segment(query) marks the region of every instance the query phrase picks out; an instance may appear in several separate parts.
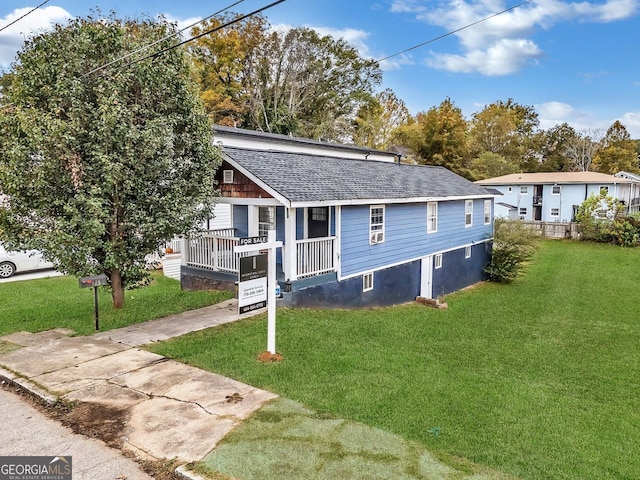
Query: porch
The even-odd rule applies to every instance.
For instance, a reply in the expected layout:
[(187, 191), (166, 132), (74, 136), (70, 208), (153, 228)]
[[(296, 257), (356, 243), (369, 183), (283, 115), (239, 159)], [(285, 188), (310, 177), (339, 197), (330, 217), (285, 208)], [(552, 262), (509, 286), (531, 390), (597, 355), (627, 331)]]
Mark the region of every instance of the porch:
[[(290, 246), (284, 242), (281, 253), (277, 257), (277, 277), (290, 281), (294, 281), (337, 271), (337, 236), (326, 237), (295, 240), (293, 248), (294, 252), (290, 251)], [(180, 248), (182, 256), (182, 265), (189, 267), (227, 274), (239, 274), (239, 257), (246, 254), (234, 254), (234, 247), (240, 244), (240, 237), (235, 234), (236, 228), (228, 228), (219, 230), (211, 230), (199, 236), (183, 240)]]

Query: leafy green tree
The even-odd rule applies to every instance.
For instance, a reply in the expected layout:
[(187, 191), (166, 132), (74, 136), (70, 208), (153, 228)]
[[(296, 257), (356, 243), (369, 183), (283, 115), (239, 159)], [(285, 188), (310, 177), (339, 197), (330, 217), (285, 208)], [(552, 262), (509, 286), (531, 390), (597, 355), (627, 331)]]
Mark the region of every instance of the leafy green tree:
[(625, 246), (638, 246), (640, 242), (640, 234), (639, 223), (635, 218), (624, 216), (624, 207), (621, 202), (603, 191), (599, 195), (591, 194), (580, 206), (576, 215), (576, 220), (579, 225), (582, 240), (610, 243)]
[(483, 152), (479, 157), (472, 160), (470, 169), (473, 176), (473, 180), (480, 180), (519, 172), (518, 167), (501, 156), (495, 153), (489, 152)]
[(400, 131), (400, 137), (413, 142), (405, 146), (414, 150), (420, 158), (419, 163), (443, 166), (461, 175), (468, 176), (469, 159), (467, 137), (467, 123), (460, 108), (456, 106), (452, 100), (447, 98), (439, 106), (430, 108), (426, 113), (419, 113), (416, 117), (416, 121)]
[(571, 164), (571, 159), (567, 156), (567, 152), (571, 143), (576, 141), (578, 134), (573, 128), (566, 123), (562, 123), (544, 132), (541, 144), (541, 150), (542, 162), (539, 168), (540, 171), (555, 172), (565, 172), (570, 170)]
[(538, 116), (533, 107), (520, 105), (510, 99), (505, 102), (498, 101), (486, 106), (481, 111), (474, 114), (470, 124), (469, 134), (470, 138), (470, 148), (473, 154), (477, 156), (484, 152), (491, 152), (501, 156), (521, 170), (530, 171), (535, 164), (537, 149), (534, 144), (535, 136), (539, 123)]
[[(257, 15), (243, 20), (199, 38), (190, 43), (188, 48), (195, 67), (196, 78), (200, 87), (200, 94), (208, 114), (215, 124), (231, 126), (242, 126), (249, 114), (251, 95), (251, 87), (255, 82), (252, 59), (260, 44), (264, 42), (268, 34), (268, 23), (265, 17)], [(230, 14), (209, 19), (193, 29), (191, 33), (195, 36), (223, 25), (234, 19), (236, 15)]]
[(408, 109), (403, 101), (397, 97), (391, 89), (387, 89), (378, 93), (368, 102), (362, 105), (354, 122), (353, 142), (357, 145), (377, 149), (387, 149), (396, 139), (396, 133), (399, 127), (407, 124), (410, 116)]
[(491, 258), (484, 269), (491, 281), (502, 282), (511, 282), (523, 273), (526, 264), (534, 254), (538, 240), (538, 236), (534, 231), (519, 220), (509, 220), (497, 218), (494, 223), (494, 235)]
[(346, 141), (352, 137), (353, 121), (360, 107), (370, 101), (375, 87), (381, 83), (381, 70), (375, 61), (362, 58), (357, 51), (344, 40), (320, 35), (310, 28), (296, 28), (286, 31), (274, 30), (253, 54), (252, 62), (253, 82), (250, 93), (251, 97), (250, 115), (245, 124), (251, 129), (336, 141)]
[(602, 146), (595, 155), (592, 165), (592, 169), (599, 172), (609, 174), (614, 174), (623, 171), (634, 173), (640, 172), (638, 157), (635, 146), (635, 142), (631, 138), (626, 128), (620, 121), (616, 120), (608, 129), (602, 141)]
[[(26, 42), (15, 68), (14, 79), (7, 93), (11, 106), (0, 113), (0, 190), (8, 196), (8, 202), (0, 210), (0, 227), (11, 248), (39, 248), (64, 271), (77, 277), (105, 272), (110, 279), (114, 306), (119, 309), (124, 303), (124, 287), (135, 283), (145, 276), (145, 257), (176, 235), (188, 233), (209, 216), (215, 195), (214, 174), (221, 157), (212, 142), (212, 132), (191, 76), (190, 64), (182, 50), (174, 48), (155, 58), (107, 68), (91, 74), (85, 73), (168, 35), (176, 28), (164, 22), (118, 20), (112, 17), (75, 19), (49, 33), (34, 36)], [(169, 47), (172, 40), (164, 40), (157, 48)]]

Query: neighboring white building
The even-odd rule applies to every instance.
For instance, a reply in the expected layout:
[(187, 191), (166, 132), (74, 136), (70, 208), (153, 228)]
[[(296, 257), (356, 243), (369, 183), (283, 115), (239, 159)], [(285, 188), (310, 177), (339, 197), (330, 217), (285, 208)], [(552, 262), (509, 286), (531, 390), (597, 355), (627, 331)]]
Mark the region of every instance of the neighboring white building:
[(543, 172), (539, 173), (518, 173), (478, 181), (477, 184), (497, 190), (504, 195), (496, 200), (495, 217), (512, 218), (532, 221), (555, 222), (565, 222), (574, 221), (578, 208), (592, 193), (599, 194), (603, 189), (611, 196), (623, 202), (630, 213), (639, 211), (640, 203), (640, 179), (630, 174), (626, 177), (616, 176), (593, 172)]

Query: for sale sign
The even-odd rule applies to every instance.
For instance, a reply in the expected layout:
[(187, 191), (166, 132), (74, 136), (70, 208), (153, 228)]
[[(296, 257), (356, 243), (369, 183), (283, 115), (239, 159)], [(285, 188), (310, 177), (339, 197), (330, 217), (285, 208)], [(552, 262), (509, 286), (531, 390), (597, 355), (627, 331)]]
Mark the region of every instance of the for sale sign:
[(238, 299), (239, 313), (244, 313), (258, 309), (263, 308), (267, 306), (267, 254), (240, 257), (240, 277), (238, 287)]

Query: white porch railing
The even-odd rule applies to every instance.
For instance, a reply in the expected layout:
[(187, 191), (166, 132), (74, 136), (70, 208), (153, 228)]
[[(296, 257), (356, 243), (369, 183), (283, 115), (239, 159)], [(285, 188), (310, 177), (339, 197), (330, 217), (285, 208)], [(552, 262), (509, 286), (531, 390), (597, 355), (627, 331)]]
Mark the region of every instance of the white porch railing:
[[(233, 253), (234, 246), (239, 245), (239, 237), (233, 237), (233, 229), (210, 231), (199, 237), (192, 238), (185, 242), (187, 246), (182, 249), (183, 260), (186, 265), (210, 270), (234, 273), (239, 271), (238, 256)], [(299, 278), (308, 277), (325, 273), (335, 271), (337, 263), (336, 256), (335, 237), (326, 237), (300, 240), (296, 241), (296, 275), (291, 274), (291, 278)], [(288, 248), (285, 244), (283, 249)]]
[(336, 237), (319, 238), (305, 239), (296, 241), (297, 259), (297, 277), (299, 278), (317, 275), (330, 272), (335, 271), (336, 259), (336, 252), (335, 245)]
[(233, 236), (234, 228), (212, 231), (206, 233), (201, 236), (192, 238), (186, 241), (186, 247), (183, 252), (183, 260), (187, 265), (210, 270), (237, 273), (239, 269), (237, 257), (233, 252), (233, 247), (239, 244), (239, 238)]

